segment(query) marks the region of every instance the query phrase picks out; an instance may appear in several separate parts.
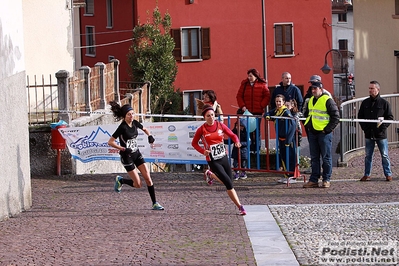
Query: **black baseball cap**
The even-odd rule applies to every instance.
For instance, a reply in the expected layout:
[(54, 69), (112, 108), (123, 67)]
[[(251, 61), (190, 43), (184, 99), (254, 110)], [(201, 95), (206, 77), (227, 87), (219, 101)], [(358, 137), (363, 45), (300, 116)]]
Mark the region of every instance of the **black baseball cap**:
[(317, 81), (313, 82), (311, 82), (311, 87), (314, 88), (323, 88), (323, 84), (321, 82)]

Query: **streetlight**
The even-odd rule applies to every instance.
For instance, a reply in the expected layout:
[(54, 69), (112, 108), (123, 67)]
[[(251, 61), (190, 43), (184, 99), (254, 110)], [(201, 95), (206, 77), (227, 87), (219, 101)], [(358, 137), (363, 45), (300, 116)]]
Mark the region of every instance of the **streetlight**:
[[(330, 73), (331, 69), (328, 65), (327, 62), (327, 56), (330, 52), (334, 52), (338, 53), (340, 57), (341, 67), (341, 71), (344, 72), (345, 72), (345, 82), (346, 100), (348, 100), (348, 94), (349, 96), (348, 89), (347, 81), (348, 77), (348, 70), (347, 66), (344, 66), (343, 61), (343, 57), (340, 51), (336, 49), (330, 49), (325, 55), (325, 61), (324, 65), (321, 69), (324, 74), (326, 74)], [(343, 161), (343, 140), (344, 142), (343, 135), (343, 126), (340, 122), (340, 137), (341, 141), (340, 150), (340, 158), (341, 164)], [(342, 112), (343, 114), (342, 107), (342, 106), (340, 106), (340, 117), (342, 117)]]
[(339, 54), (340, 58), (341, 66), (341, 70), (343, 74), (345, 71), (345, 84), (346, 100), (350, 99), (349, 98), (347, 79), (348, 79), (348, 69), (346, 65), (344, 65), (343, 61), (343, 57), (341, 52), (337, 49), (330, 49), (325, 55), (325, 61), (324, 65), (321, 69), (324, 74), (329, 74), (331, 70), (331, 67), (328, 66), (327, 59), (327, 55), (331, 52), (335, 52)]

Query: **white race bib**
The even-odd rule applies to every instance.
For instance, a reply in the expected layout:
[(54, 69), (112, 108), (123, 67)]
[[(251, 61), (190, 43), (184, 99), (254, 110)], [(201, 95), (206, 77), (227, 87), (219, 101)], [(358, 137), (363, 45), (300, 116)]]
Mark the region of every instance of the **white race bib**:
[(138, 150), (138, 144), (136, 139), (129, 139), (127, 142), (127, 146), (126, 144), (127, 148), (133, 149), (132, 150), (132, 152), (134, 152)]
[(220, 159), (226, 156), (226, 151), (224, 143), (222, 142), (223, 143), (215, 144), (210, 146), (211, 153), (214, 160)]

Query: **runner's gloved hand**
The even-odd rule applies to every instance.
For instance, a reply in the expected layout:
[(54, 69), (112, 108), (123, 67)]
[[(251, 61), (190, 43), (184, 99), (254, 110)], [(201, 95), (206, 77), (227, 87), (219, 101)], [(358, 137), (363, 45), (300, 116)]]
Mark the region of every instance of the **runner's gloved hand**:
[(154, 143), (155, 140), (153, 136), (151, 135), (148, 136), (148, 141), (150, 144)]

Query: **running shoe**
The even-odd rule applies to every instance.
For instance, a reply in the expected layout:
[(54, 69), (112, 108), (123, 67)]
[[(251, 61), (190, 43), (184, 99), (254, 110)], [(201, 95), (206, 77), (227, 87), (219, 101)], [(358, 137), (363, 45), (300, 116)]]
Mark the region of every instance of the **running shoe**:
[(247, 177), (246, 172), (244, 171), (242, 171), (240, 175), (240, 179), (246, 179)]
[(294, 184), (298, 182), (297, 181), (296, 178), (289, 177), (291, 178), (284, 178), (286, 179), (282, 182), (285, 184), (287, 184), (288, 181), (288, 179), (290, 184)]
[(206, 170), (204, 173), (204, 177), (205, 181), (209, 184), (207, 185), (212, 185), (214, 180), (212, 177), (212, 172), (210, 170)]
[(239, 171), (238, 171), (236, 172), (235, 172), (234, 176), (234, 180), (239, 180), (240, 176)]
[(123, 179), (122, 177), (118, 175), (117, 177), (116, 175), (114, 187), (115, 192), (116, 192), (120, 193), (121, 191), (121, 189), (123, 184), (121, 182), (122, 178)]
[(164, 207), (162, 206), (157, 202), (155, 202), (152, 207), (152, 210), (164, 210)]
[(242, 216), (246, 215), (246, 212), (242, 204), (239, 208), (240, 215), (244, 215)]

